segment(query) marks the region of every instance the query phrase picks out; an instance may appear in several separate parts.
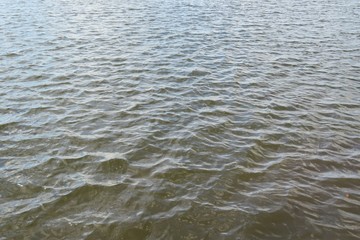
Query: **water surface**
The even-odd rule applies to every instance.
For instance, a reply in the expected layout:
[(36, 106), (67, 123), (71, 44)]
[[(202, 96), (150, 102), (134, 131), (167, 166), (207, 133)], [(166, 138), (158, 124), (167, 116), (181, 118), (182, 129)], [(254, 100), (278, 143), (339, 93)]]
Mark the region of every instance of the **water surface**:
[(270, 0), (266, 1), (180, 0), (2, 0), (0, 4), (0, 239), (137, 239), (211, 240), (232, 239), (250, 240), (261, 239), (360, 239), (360, 2), (356, 0)]

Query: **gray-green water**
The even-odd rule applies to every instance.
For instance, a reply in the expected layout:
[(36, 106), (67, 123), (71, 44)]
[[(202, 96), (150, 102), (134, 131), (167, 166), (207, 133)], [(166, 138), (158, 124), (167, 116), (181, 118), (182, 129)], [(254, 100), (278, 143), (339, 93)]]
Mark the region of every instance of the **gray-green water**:
[(1, 0), (0, 5), (0, 239), (122, 239), (126, 240), (145, 239), (198, 239), (209, 240), (232, 239), (248, 240), (263, 239), (338, 239), (347, 240), (360, 238), (360, 2), (356, 0), (248, 0), (244, 1), (198, 0)]

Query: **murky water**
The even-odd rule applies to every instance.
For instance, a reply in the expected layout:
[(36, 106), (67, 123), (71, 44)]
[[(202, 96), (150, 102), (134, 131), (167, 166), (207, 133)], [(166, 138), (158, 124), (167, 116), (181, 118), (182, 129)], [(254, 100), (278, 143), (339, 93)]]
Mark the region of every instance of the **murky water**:
[(0, 239), (175, 239), (203, 239), (209, 240), (232, 239), (360, 239), (360, 2), (356, 0), (250, 0), (245, 1), (203, 0), (1, 0), (0, 5)]

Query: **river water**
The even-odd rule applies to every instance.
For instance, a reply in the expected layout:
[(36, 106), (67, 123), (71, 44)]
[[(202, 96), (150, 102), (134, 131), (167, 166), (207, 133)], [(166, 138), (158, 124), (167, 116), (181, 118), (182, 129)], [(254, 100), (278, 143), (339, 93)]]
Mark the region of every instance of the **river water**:
[(235, 239), (239, 240), (272, 239), (360, 239), (360, 2), (356, 0), (247, 0), (243, 1), (201, 0), (1, 0), (0, 5), (0, 239), (113, 239), (136, 240), (144, 239), (203, 240)]

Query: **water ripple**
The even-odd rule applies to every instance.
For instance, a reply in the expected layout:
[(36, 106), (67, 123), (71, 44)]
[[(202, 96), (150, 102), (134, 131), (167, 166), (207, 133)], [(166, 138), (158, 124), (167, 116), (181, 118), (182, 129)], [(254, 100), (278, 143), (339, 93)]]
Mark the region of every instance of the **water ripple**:
[(162, 0), (130, 1), (105, 0), (19, 1), (0, 1), (0, 239), (267, 239), (359, 239), (360, 207), (360, 126), (359, 71), (360, 53), (359, 28), (360, 4), (357, 0), (281, 1)]

